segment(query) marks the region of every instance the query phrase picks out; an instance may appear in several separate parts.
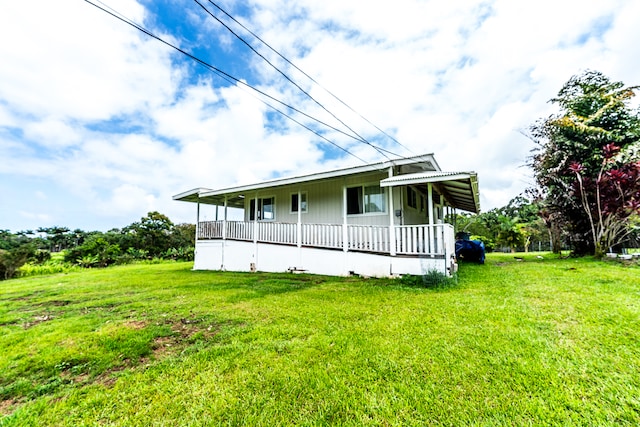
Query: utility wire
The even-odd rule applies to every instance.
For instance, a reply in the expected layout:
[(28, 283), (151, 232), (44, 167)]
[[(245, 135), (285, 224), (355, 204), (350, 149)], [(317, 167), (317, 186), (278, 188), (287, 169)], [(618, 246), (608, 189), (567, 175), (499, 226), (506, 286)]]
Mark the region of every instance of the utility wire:
[[(360, 141), (368, 145), (374, 149), (380, 154), (389, 159), (385, 152), (381, 150), (376, 146), (372, 144), (329, 110), (306, 91), (293, 80), (259, 52), (254, 47), (211, 12), (198, 0), (194, 0), (206, 13), (222, 25), (238, 39), (280, 74), (287, 80), (322, 109), (329, 114), (341, 124), (357, 136)], [(217, 7), (214, 3), (209, 0), (210, 3)]]
[[(326, 88), (288, 59), (278, 51), (252, 31), (245, 26), (212, 0), (207, 1), (250, 34), (287, 63), (300, 72), (312, 82), (318, 86), (335, 99), (351, 111), (401, 147), (411, 153), (415, 154), (411, 150), (396, 139), (380, 128), (354, 109), (339, 97)], [(223, 25), (244, 43), (257, 53), (254, 48), (241, 38), (240, 38), (216, 17), (213, 17)], [(274, 66), (259, 53), (257, 54), (271, 65)], [(291, 81), (286, 75), (276, 68), (276, 70), (282, 74), (286, 78)]]
[[(125, 17), (108, 6), (102, 7), (89, 0), (84, 1), (121, 21), (135, 28), (149, 36), (174, 49), (208, 69), (214, 72), (226, 80), (231, 83), (238, 84), (253, 90), (261, 95), (274, 101), (279, 104), (337, 132), (342, 134), (359, 142), (364, 142), (354, 136), (324, 122), (284, 102), (249, 84), (204, 61), (190, 53), (168, 42), (136, 23)], [(260, 100), (266, 105), (278, 112), (283, 113), (275, 108), (263, 100)], [(302, 126), (307, 129), (311, 130), (308, 126)], [(313, 131), (315, 134), (319, 135), (317, 132)], [(337, 146), (343, 150), (344, 148)]]

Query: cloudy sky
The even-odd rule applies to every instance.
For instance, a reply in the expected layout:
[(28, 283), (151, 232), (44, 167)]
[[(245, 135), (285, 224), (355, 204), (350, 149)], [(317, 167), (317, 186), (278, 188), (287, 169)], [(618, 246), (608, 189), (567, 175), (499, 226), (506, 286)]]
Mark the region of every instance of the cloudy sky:
[[(25, 0), (1, 2), (0, 16), (0, 228), (15, 231), (56, 225), (87, 230), (105, 230), (128, 225), (156, 209), (176, 222), (194, 222), (195, 206), (172, 201), (172, 195), (197, 187), (215, 188), (386, 159), (369, 145), (348, 136), (356, 133), (369, 142), (401, 156), (433, 152), (444, 171), (478, 171), (483, 211), (502, 206), (533, 183), (525, 164), (533, 144), (522, 134), (531, 123), (554, 112), (549, 101), (570, 77), (590, 68), (602, 72), (614, 80), (639, 85), (640, 2), (633, 0), (545, 0), (535, 1), (493, 0), (401, 0), (394, 2), (371, 0), (250, 0), (245, 2), (192, 0), (104, 0), (97, 3), (233, 77), (225, 79), (182, 54), (82, 0)], [(218, 17), (316, 100), (308, 98), (210, 15)], [(216, 4), (319, 83), (314, 83), (216, 8)], [(329, 128), (257, 93), (250, 86), (335, 128)], [(272, 110), (268, 102), (322, 135), (326, 140)]]

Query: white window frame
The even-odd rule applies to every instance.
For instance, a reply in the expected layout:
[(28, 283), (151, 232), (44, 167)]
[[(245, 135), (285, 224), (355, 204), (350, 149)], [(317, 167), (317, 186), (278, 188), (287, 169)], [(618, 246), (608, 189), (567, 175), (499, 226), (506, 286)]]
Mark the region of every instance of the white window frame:
[(299, 192), (294, 192), (290, 193), (289, 201), (290, 203), (290, 214), (298, 214), (297, 207), (296, 205), (296, 210), (293, 210), (293, 197), (295, 196), (297, 197), (299, 193), (302, 199), (300, 204), (301, 206), (301, 213), (305, 215), (308, 211), (308, 191), (303, 191)]
[[(273, 195), (269, 196), (261, 196), (257, 198), (258, 205), (257, 220), (260, 221), (276, 221), (276, 197)], [(273, 214), (273, 218), (264, 219), (264, 204), (263, 200), (272, 199), (272, 204), (273, 208), (271, 213)], [(256, 198), (254, 197), (249, 200), (249, 220), (254, 222), (255, 218), (255, 206)]]
[[(356, 188), (360, 188), (361, 190), (362, 199), (361, 201), (362, 212), (356, 213), (347, 213), (347, 216), (362, 216), (387, 215), (387, 206), (386, 189), (385, 187), (381, 187), (379, 182), (373, 182), (357, 185), (346, 186), (347, 194), (349, 189)], [(367, 212), (366, 207), (367, 206), (366, 201), (367, 195), (365, 189), (372, 187), (378, 187), (381, 193), (374, 193), (381, 197), (381, 201), (382, 209), (379, 211)], [(346, 201), (348, 205), (348, 195)]]
[[(416, 189), (411, 186), (407, 186), (407, 207), (418, 211), (420, 210), (420, 194)], [(415, 207), (412, 203), (412, 198), (413, 198), (415, 202)]]

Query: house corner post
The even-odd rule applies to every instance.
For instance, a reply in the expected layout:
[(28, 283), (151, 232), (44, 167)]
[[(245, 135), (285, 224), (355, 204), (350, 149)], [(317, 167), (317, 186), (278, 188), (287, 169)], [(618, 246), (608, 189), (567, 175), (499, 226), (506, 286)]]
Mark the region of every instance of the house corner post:
[(222, 241), (226, 240), (227, 230), (227, 208), (228, 200), (227, 202), (227, 197), (225, 194), (224, 203), (223, 217), (222, 226)]
[[(387, 199), (388, 197), (389, 217), (389, 252), (391, 256), (396, 256), (397, 246), (396, 248), (395, 224), (394, 215), (395, 215), (393, 199), (393, 186), (390, 186), (389, 189)], [(393, 168), (389, 167), (388, 175), (391, 177), (393, 176)]]
[(195, 243), (197, 244), (198, 239), (200, 234), (199, 232), (200, 228), (200, 202), (198, 197), (197, 208), (196, 216), (195, 233)]
[(343, 219), (342, 231), (343, 243), (343, 251), (348, 252), (349, 243), (348, 238), (348, 234), (347, 211), (347, 189), (346, 185), (343, 185), (343, 215), (342, 213)]
[(227, 208), (228, 202), (227, 195), (225, 195), (224, 200), (223, 220), (222, 223), (222, 233), (221, 256), (221, 270), (225, 271), (225, 252), (227, 221)]
[(433, 241), (435, 237), (434, 229), (433, 194), (433, 187), (432, 183), (427, 183), (427, 193), (428, 219), (429, 225), (428, 230), (429, 252), (433, 258), (434, 248), (434, 243)]
[(254, 204), (253, 217), (254, 218), (253, 225), (253, 241), (255, 247), (257, 245), (258, 235), (258, 217), (260, 209), (259, 207), (258, 198), (258, 193), (256, 192), (254, 200)]
[(297, 222), (296, 233), (297, 247), (301, 249), (302, 243), (302, 214), (301, 210), (302, 206), (302, 202), (301, 200), (302, 194), (300, 190), (298, 190), (297, 202)]

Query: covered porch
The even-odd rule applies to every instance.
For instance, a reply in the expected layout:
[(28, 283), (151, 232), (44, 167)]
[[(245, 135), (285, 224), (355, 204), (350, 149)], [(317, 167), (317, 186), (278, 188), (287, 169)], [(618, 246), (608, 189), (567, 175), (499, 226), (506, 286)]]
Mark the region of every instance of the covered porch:
[[(307, 271), (312, 273), (336, 275), (357, 274), (376, 276), (422, 274), (432, 269), (451, 275), (455, 269), (455, 248), (454, 227), (444, 220), (458, 209), (474, 212), (479, 211), (479, 198), (476, 173), (441, 172), (431, 154), (389, 162), (289, 178), (285, 178), (217, 190), (199, 188), (174, 196), (175, 200), (195, 203), (197, 207), (195, 269), (217, 269), (239, 271)], [(208, 215), (201, 216), (201, 207), (208, 209)]]
[(211, 240), (230, 240), (260, 243), (329, 249), (348, 251), (355, 251), (394, 255), (446, 256), (449, 252), (445, 244), (453, 239), (453, 227), (449, 224), (392, 226), (340, 224), (317, 224), (295, 223), (228, 221), (199, 221), (197, 231), (198, 241)]

